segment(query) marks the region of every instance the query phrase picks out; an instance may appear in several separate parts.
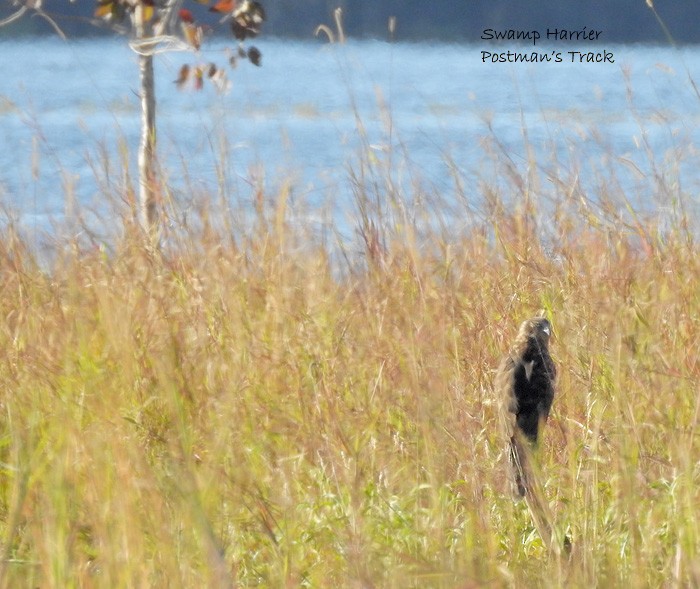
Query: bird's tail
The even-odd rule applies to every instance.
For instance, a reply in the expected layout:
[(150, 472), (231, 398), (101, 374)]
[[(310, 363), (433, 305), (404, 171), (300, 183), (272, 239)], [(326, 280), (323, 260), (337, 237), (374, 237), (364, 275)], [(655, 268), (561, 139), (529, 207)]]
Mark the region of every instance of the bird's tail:
[(521, 498), (525, 496), (530, 486), (529, 483), (531, 479), (531, 468), (530, 451), (518, 436), (514, 435), (510, 439), (509, 456), (511, 480), (513, 485), (513, 489), (514, 495)]
[(554, 524), (554, 517), (547, 502), (536, 471), (536, 466), (529, 443), (516, 434), (510, 438), (509, 454), (514, 495), (519, 498), (524, 498), (537, 529), (544, 543), (552, 549), (556, 554), (560, 554), (562, 549), (570, 548), (570, 540), (566, 538), (562, 539)]

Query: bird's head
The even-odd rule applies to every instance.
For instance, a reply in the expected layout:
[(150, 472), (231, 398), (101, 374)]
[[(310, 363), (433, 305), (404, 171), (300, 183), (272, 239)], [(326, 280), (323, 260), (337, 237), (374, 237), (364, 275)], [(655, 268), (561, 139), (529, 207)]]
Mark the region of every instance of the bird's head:
[(541, 317), (537, 317), (526, 320), (522, 323), (520, 329), (519, 337), (530, 339), (534, 339), (543, 344), (547, 345), (552, 333), (552, 326), (548, 319)]

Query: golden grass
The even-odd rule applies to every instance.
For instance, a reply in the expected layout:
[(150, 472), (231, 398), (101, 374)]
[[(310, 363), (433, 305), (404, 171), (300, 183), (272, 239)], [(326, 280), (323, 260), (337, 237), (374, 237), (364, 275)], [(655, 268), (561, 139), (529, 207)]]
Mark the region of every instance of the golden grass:
[[(463, 229), (423, 221), (450, 216), (429, 206), (409, 211), (387, 174), (382, 185), (369, 181), (384, 170), (366, 161), (355, 171), (359, 241), (338, 245), (290, 222), (286, 194), (257, 196), (257, 218), (230, 228), (223, 211), (202, 213), (196, 224), (168, 229), (160, 253), (148, 248), (124, 215), (123, 232), (107, 249), (58, 240), (51, 263), (39, 263), (10, 225), (0, 239), (0, 553), (2, 587), (536, 587), (692, 586), (700, 584), (700, 470), (699, 415), (700, 265), (692, 218), (668, 213), (665, 228), (602, 195), (595, 201), (582, 197), (573, 180), (560, 179), (561, 195), (547, 201), (511, 168), (512, 200), (483, 184), (481, 214), (465, 213)], [(556, 328), (552, 351), (559, 368), (558, 394), (540, 455), (546, 493), (560, 530), (572, 539), (571, 555), (548, 554), (523, 503), (514, 504), (508, 496), (492, 388), (493, 372), (521, 321), (544, 307)]]

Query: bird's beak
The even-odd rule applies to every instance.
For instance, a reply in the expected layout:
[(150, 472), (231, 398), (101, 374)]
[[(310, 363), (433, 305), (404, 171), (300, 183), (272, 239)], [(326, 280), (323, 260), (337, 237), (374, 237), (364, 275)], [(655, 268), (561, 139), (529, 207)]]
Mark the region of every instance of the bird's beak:
[(548, 336), (551, 336), (551, 329), (549, 325), (547, 325), (542, 328), (542, 329), (544, 333)]

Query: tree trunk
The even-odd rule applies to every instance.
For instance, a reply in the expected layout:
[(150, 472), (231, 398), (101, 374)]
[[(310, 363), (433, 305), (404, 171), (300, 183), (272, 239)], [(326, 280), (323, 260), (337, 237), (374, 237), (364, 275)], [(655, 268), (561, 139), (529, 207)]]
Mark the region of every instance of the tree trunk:
[[(138, 156), (139, 186), (139, 211), (141, 224), (146, 232), (151, 233), (157, 229), (156, 176), (156, 109), (153, 55), (139, 54), (141, 111), (141, 135)], [(142, 3), (138, 3), (135, 12), (136, 37), (140, 40), (147, 38), (150, 34), (148, 25), (144, 20)]]

